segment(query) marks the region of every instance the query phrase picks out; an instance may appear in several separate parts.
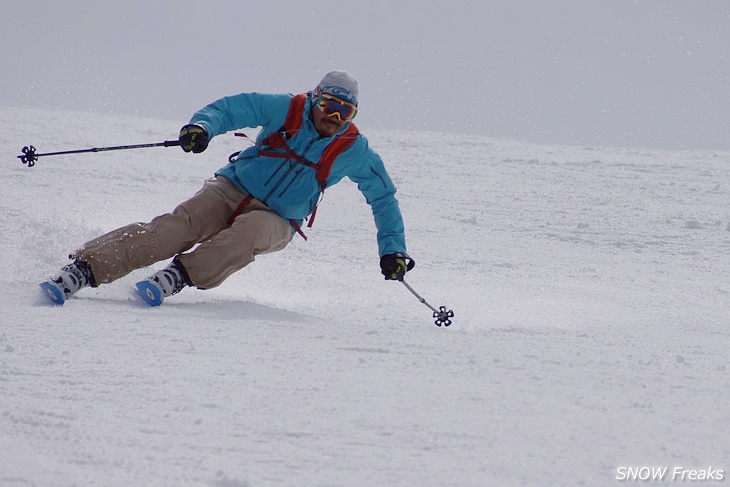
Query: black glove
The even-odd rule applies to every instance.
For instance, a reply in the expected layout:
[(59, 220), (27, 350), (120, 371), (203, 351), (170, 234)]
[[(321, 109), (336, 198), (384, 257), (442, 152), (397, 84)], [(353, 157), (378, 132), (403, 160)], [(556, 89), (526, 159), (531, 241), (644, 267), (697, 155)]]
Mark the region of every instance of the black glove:
[(205, 129), (202, 126), (194, 124), (189, 124), (182, 127), (179, 137), (179, 141), (182, 148), (185, 152), (201, 153), (207, 148), (209, 141), (209, 136)]
[(408, 270), (409, 272), (415, 265), (415, 261), (406, 254), (404, 253), (396, 253), (383, 255), (380, 260), (381, 271), (386, 280), (402, 280)]

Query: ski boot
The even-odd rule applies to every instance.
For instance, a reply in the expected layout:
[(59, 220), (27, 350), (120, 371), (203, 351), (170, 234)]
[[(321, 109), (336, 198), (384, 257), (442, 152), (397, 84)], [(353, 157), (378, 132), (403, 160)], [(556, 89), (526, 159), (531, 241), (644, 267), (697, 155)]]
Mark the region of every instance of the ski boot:
[(44, 291), (54, 304), (59, 305), (63, 305), (66, 300), (83, 288), (89, 286), (95, 287), (94, 277), (88, 264), (83, 261), (76, 261), (63, 267), (58, 274), (47, 281), (40, 283), (40, 287)]
[(191, 285), (186, 271), (176, 259), (169, 266), (144, 280), (136, 283), (136, 287), (140, 296), (145, 302), (151, 306), (160, 306), (164, 298), (178, 293), (187, 286)]

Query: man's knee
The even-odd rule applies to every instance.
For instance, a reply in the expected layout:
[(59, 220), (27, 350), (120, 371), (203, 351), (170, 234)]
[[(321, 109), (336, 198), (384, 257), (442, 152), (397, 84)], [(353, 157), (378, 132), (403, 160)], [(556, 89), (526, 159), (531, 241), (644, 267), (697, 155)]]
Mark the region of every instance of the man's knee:
[[(250, 235), (254, 254), (262, 254), (277, 251), (282, 249), (291, 241), (293, 234), (291, 225), (285, 220), (275, 213), (269, 210), (256, 210), (244, 215), (239, 225), (246, 227), (246, 233)], [(238, 220), (235, 224), (239, 224)]]

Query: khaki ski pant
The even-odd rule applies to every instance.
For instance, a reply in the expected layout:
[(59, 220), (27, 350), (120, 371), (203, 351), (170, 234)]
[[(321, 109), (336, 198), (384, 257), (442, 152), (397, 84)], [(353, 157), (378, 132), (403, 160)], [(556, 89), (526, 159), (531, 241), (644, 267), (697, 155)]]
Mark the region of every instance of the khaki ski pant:
[[(207, 181), (199, 192), (169, 213), (158, 216), (148, 223), (134, 223), (108, 233), (85, 244), (75, 252), (75, 258), (89, 263), (97, 284), (112, 282), (136, 269), (176, 256), (187, 272), (192, 284), (201, 289), (213, 288), (221, 284), (227, 277), (254, 261), (255, 256), (283, 249), (292, 240), (293, 232), (290, 224), (260, 201), (251, 197), (244, 209), (238, 208), (249, 196), (225, 178), (218, 176)], [(229, 220), (236, 214), (235, 219), (229, 225)]]

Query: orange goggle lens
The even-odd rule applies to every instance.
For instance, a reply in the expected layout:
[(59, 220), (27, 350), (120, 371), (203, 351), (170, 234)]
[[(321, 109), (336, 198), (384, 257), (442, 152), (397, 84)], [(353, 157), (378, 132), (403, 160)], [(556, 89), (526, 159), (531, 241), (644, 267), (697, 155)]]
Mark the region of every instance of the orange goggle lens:
[(336, 117), (342, 121), (349, 121), (353, 119), (357, 113), (357, 106), (353, 104), (332, 96), (333, 95), (321, 94), (315, 101), (316, 106), (326, 115), (332, 117)]

